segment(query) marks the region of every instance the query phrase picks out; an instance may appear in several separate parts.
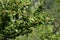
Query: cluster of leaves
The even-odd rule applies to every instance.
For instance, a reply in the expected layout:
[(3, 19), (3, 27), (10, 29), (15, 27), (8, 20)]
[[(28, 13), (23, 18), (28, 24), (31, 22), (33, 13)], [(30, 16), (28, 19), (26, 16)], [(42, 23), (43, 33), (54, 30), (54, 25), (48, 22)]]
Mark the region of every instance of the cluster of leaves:
[(42, 5), (37, 6), (39, 7), (35, 10), (35, 12), (32, 8), (32, 11), (34, 11), (34, 12), (32, 12), (31, 11), (32, 3), (31, 5), (31, 0), (26, 0), (28, 1), (24, 0), (3, 0), (5, 1), (1, 0), (0, 3), (0, 38), (1, 40), (5, 40), (6, 38), (6, 40), (10, 38), (14, 38), (20, 35), (27, 35), (28, 37), (28, 34), (32, 32), (31, 26), (32, 27), (39, 27), (37, 26), (42, 24), (43, 25), (48, 25), (52, 24), (53, 18), (54, 17), (51, 17), (50, 13), (45, 12), (41, 12), (43, 11), (43, 4), (43, 0), (39, 2), (42, 2), (40, 4), (42, 3)]

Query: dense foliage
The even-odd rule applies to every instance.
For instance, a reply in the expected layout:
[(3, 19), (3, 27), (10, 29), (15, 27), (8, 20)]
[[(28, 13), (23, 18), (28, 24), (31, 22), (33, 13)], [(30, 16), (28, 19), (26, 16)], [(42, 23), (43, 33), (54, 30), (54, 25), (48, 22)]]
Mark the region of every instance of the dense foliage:
[[(54, 32), (53, 28), (54, 28), (54, 25), (53, 24), (54, 24), (54, 18), (53, 15), (51, 15), (51, 11), (48, 11), (50, 7), (48, 6), (47, 7), (49, 7), (48, 9), (46, 9), (46, 6), (47, 4), (45, 4), (45, 0), (38, 0), (36, 1), (36, 0), (33, 1), (32, 0), (28, 0), (26, 1), (26, 0), (0, 0), (0, 38), (1, 40), (9, 40), (10, 38), (11, 40), (16, 39), (16, 40), (21, 40), (21, 39), (18, 38), (16, 37), (20, 37), (21, 35), (23, 36), (26, 35), (28, 38), (29, 36), (33, 37), (34, 36), (34, 33), (37, 33), (37, 35), (39, 35), (38, 37), (40, 38), (36, 40), (59, 40), (59, 38), (60, 36), (59, 36), (59, 32), (57, 34), (52, 33)], [(26, 40), (29, 40), (29, 39), (26, 39)], [(33, 38), (32, 40), (34, 40)], [(45, 11), (45, 10), (47, 10)], [(35, 35), (36, 35), (36, 34)], [(12, 38), (12, 39), (11, 38)], [(23, 40), (23, 39), (22, 40)], [(25, 40), (25, 39), (24, 39)]]

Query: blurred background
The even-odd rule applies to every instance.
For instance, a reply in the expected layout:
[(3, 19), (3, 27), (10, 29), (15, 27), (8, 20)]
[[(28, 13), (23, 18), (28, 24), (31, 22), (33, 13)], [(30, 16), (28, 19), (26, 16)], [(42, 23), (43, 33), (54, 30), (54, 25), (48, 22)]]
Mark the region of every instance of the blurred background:
[(60, 40), (60, 0), (0, 0), (0, 40)]

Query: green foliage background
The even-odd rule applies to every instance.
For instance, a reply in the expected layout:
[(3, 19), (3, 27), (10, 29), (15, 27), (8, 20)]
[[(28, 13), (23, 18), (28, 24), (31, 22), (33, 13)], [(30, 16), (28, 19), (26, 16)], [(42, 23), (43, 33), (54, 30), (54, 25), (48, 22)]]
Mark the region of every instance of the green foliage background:
[[(60, 13), (60, 9), (59, 8), (60, 4), (59, 3), (60, 1), (58, 0), (54, 1), (53, 5), (45, 6), (48, 4), (44, 3), (47, 1), (45, 0), (39, 0), (36, 2), (35, 2), (31, 0), (0, 0), (0, 40), (60, 40), (60, 28), (57, 32), (56, 30), (59, 26), (59, 22), (58, 24), (54, 24), (56, 23), (55, 20), (56, 16), (54, 16), (58, 13)], [(54, 9), (56, 8), (54, 6), (57, 4), (58, 4), (58, 8)], [(56, 28), (54, 27), (57, 26)]]

